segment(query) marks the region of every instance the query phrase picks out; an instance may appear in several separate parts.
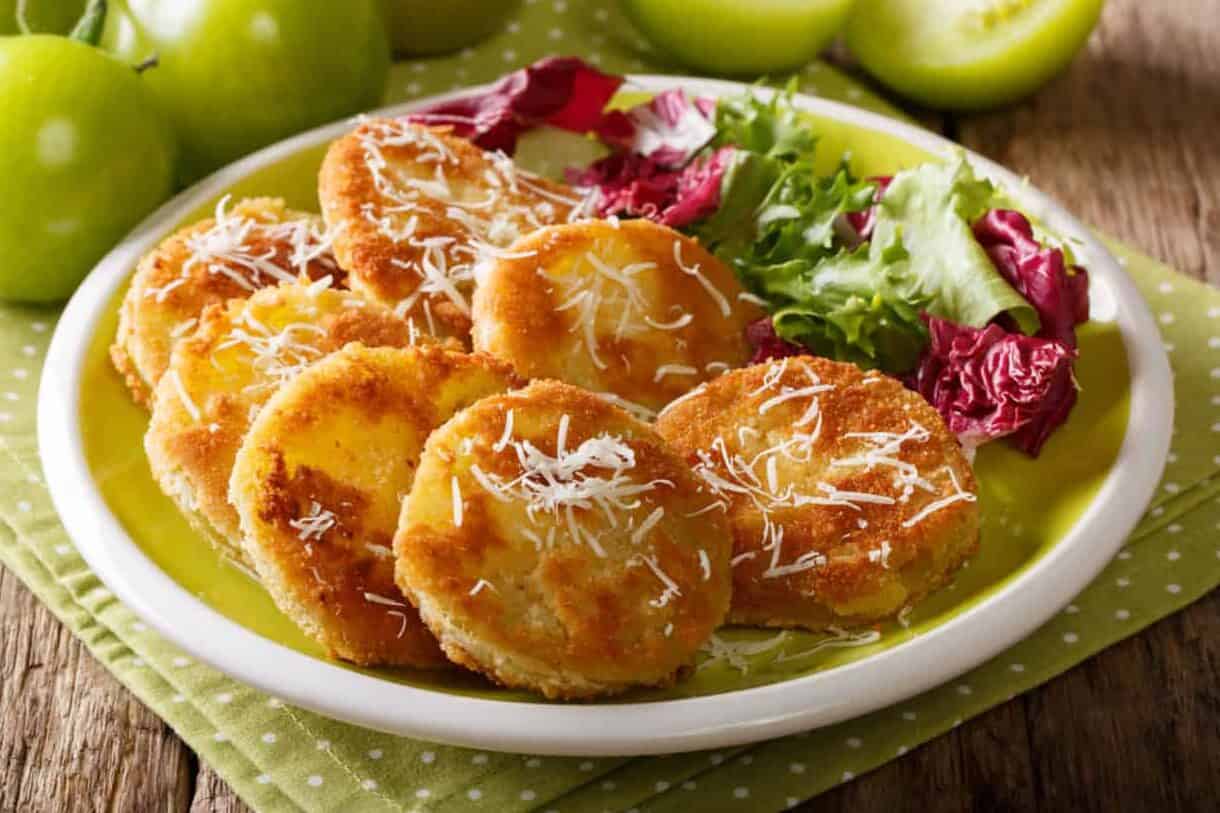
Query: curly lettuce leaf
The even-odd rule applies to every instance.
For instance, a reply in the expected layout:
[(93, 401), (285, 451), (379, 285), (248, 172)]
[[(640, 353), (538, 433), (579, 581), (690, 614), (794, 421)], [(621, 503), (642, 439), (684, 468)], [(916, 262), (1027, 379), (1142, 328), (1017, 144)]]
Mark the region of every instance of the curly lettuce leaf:
[(719, 99), (715, 121), (717, 133), (712, 143), (718, 147), (730, 146), (766, 157), (792, 160), (811, 157), (816, 145), (816, 138), (812, 133), (808, 123), (792, 101), (797, 86), (794, 80), (783, 92), (777, 92), (767, 101), (760, 100), (751, 90), (737, 97)]
[(899, 239), (909, 254), (910, 273), (928, 302), (927, 310), (933, 315), (956, 323), (981, 328), (1001, 314), (1009, 316), (1024, 334), (1037, 334), (1040, 324), (1037, 311), (1002, 277), (975, 236), (970, 225), (992, 207), (997, 194), (989, 181), (977, 178), (967, 161), (961, 158), (947, 163), (927, 163), (894, 175), (879, 203), (871, 243), (886, 246)]
[(820, 355), (852, 362), (864, 368), (879, 367), (887, 371), (900, 372), (913, 368), (928, 337), (919, 315), (927, 304), (910, 275), (907, 253), (900, 240), (883, 247), (872, 245), (843, 251), (814, 263), (792, 262), (766, 268), (759, 281), (765, 297), (790, 303), (777, 308), (772, 317), (776, 334), (783, 340), (804, 345)]

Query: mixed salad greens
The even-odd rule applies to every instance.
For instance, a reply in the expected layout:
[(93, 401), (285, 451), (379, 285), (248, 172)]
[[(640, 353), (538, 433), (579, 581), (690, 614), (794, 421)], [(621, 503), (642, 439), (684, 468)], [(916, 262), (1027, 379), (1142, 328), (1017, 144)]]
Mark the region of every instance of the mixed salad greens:
[(896, 375), (931, 402), (968, 448), (1003, 436), (1032, 456), (1066, 419), (1077, 398), (1072, 366), (1077, 354), (1075, 327), (1088, 319), (1088, 274), (1032, 225), (989, 180), (978, 177), (964, 157), (919, 165), (885, 178), (855, 178), (846, 160), (829, 176), (815, 172), (816, 136), (792, 99), (792, 88), (763, 100), (752, 93), (724, 100), (690, 98), (681, 90), (668, 91), (630, 110), (606, 110), (624, 79), (599, 72), (576, 58), (550, 58), (506, 77), (487, 92), (440, 104), (412, 117), (421, 122), (449, 125), (485, 148), (513, 152), (520, 133), (543, 124), (595, 135), (610, 151), (590, 166), (570, 169), (568, 181), (588, 192), (591, 206), (600, 216), (647, 217), (695, 236), (734, 270), (744, 287), (764, 304), (769, 316), (748, 330), (757, 360), (810, 352)]

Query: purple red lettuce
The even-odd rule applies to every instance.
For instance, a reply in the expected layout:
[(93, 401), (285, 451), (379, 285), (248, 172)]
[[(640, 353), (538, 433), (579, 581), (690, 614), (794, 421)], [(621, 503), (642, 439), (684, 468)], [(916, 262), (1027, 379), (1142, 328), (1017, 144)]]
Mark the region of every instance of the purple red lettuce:
[(568, 181), (576, 187), (595, 188), (598, 192), (595, 210), (598, 216), (630, 216), (647, 218), (678, 229), (706, 216), (719, 209), (721, 184), (733, 152), (731, 148), (725, 148), (694, 160), (681, 169), (668, 168), (651, 158), (624, 151), (615, 152), (580, 171), (569, 172)]
[(1082, 268), (1067, 269), (1063, 251), (1044, 247), (1036, 241), (1030, 221), (1019, 212), (1008, 210), (992, 210), (977, 221), (973, 227), (975, 235), (1000, 273), (1037, 310), (1041, 324), (1038, 336), (1061, 341), (1071, 347), (1076, 347), (1075, 326), (1087, 320), (1089, 308), (1087, 272)]
[(746, 329), (746, 339), (753, 351), (749, 364), (755, 364), (787, 357), (811, 354), (807, 347), (784, 340), (776, 333), (772, 317), (766, 316), (749, 324)]
[(712, 121), (715, 110), (715, 100), (700, 97), (690, 98), (680, 88), (660, 93), (649, 101), (626, 111), (609, 111), (596, 130), (603, 142), (620, 150), (648, 158), (660, 166), (672, 168), (683, 166), (716, 135), (716, 128)]
[(521, 134), (543, 124), (579, 133), (597, 131), (606, 119), (604, 108), (624, 81), (622, 77), (602, 73), (576, 57), (550, 57), (507, 75), (486, 91), (438, 103), (409, 114), (406, 119), (415, 123), (452, 126), (455, 133), (488, 150), (499, 150), (511, 155)]
[(1078, 352), (1063, 342), (1008, 332), (994, 323), (979, 329), (924, 315), (931, 341), (915, 372), (907, 380), (907, 384), (925, 397), (941, 414), (949, 427), (969, 449), (1000, 437), (1008, 436), (1013, 444), (1035, 457), (1051, 432), (1064, 421), (1077, 400), (1072, 364)]

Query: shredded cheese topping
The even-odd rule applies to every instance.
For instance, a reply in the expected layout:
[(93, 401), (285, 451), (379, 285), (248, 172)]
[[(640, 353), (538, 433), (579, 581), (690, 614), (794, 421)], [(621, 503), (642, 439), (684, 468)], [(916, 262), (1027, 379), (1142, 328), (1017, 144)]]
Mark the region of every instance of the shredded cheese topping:
[[(208, 229), (190, 235), (184, 240), (188, 253), (177, 276), (164, 285), (145, 289), (145, 296), (163, 304), (171, 292), (188, 282), (196, 268), (203, 268), (208, 274), (224, 276), (240, 288), (251, 293), (270, 284), (292, 281), (316, 264), (339, 272), (331, 251), (334, 232), (323, 229), (315, 217), (302, 217), (276, 222), (268, 222), (229, 212), (230, 195), (226, 195), (217, 203), (212, 224)], [(255, 248), (260, 243), (266, 246), (261, 252)]]
[[(461, 162), (441, 137), (427, 128), (395, 120), (364, 121), (357, 134), (365, 166), (379, 198), (361, 205), (361, 217), (390, 242), (412, 249), (391, 262), (419, 280), (413, 292), (397, 306), (400, 313), (411, 312), (434, 301), (448, 301), (463, 313), (469, 315), (469, 295), (474, 286), (478, 267), (488, 259), (526, 257), (533, 253), (510, 253), (504, 249), (521, 235), (557, 221), (556, 203), (578, 212), (582, 201), (550, 191), (517, 168), (503, 153), (486, 153), (490, 163), (472, 192), (469, 184), (452, 183), (446, 171), (460, 167)], [(439, 208), (461, 240), (450, 236), (418, 236), (422, 216)], [(415, 151), (407, 168), (391, 163), (385, 151), (408, 148)]]
[[(493, 450), (499, 453), (511, 453), (520, 472), (516, 477), (506, 478), (473, 465), (469, 470), (480, 486), (497, 500), (524, 502), (530, 523), (537, 525), (540, 515), (549, 515), (556, 524), (563, 524), (572, 543), (587, 545), (599, 557), (607, 556), (599, 541), (605, 531), (592, 530), (577, 514), (597, 509), (610, 529), (623, 525), (633, 529), (632, 540), (638, 544), (663, 517), (663, 508), (655, 508), (636, 528), (633, 514), (644, 505), (640, 496), (662, 486), (673, 487), (667, 479), (639, 482), (630, 475), (637, 462), (634, 450), (619, 437), (603, 433), (583, 441), (574, 449), (566, 448), (571, 417), (563, 415), (556, 430), (555, 455), (544, 453), (528, 440), (517, 439), (513, 432), (511, 410), (505, 417), (505, 430)], [(531, 530), (526, 534), (540, 547), (554, 543), (553, 526), (544, 540)]]
[(326, 336), (326, 331), (318, 325), (306, 322), (291, 322), (276, 330), (261, 321), (253, 312), (252, 307), (245, 307), (234, 325), (216, 347), (217, 352), (241, 345), (252, 356), (251, 367), (258, 379), (245, 387), (246, 392), (279, 387), (326, 353), (316, 345), (316, 339)]
[[(821, 382), (813, 371), (801, 366), (805, 381), (792, 386), (788, 358), (774, 364), (765, 372), (762, 384), (748, 395), (758, 401), (757, 412), (761, 416), (785, 403), (805, 402), (792, 426), (801, 430), (749, 457), (731, 451), (724, 438), (717, 436), (706, 449), (697, 450), (694, 470), (714, 498), (726, 507), (733, 501), (747, 501), (763, 519), (758, 550), (737, 555), (730, 564), (735, 567), (758, 553), (771, 555), (761, 578), (780, 578), (828, 564), (826, 555), (810, 550), (784, 563), (784, 526), (777, 513), (807, 506), (838, 506), (861, 512), (869, 505), (893, 506), (908, 503), (917, 491), (936, 496), (941, 490), (902, 454), (910, 446), (929, 442), (932, 433), (913, 420), (903, 432), (847, 432), (841, 437), (857, 440), (862, 450), (828, 461), (830, 469), (888, 469), (893, 473), (892, 494), (846, 490), (824, 481), (815, 483), (811, 492), (798, 491), (794, 482), (784, 476), (784, 469), (809, 463), (823, 426), (818, 396), (834, 387)], [(976, 496), (962, 488), (953, 469), (945, 466), (953, 493), (930, 501), (901, 525), (910, 529), (930, 515), (957, 502), (977, 500)], [(891, 540), (883, 540), (865, 554), (868, 561), (888, 570), (893, 546)], [(756, 427), (738, 426), (736, 434), (740, 446), (762, 437)], [(862, 515), (855, 523), (860, 530), (870, 526)]]
[[(723, 663), (745, 675), (755, 666), (766, 666), (805, 658), (826, 649), (868, 646), (880, 640), (881, 633), (875, 630), (853, 632), (834, 627), (828, 629), (828, 636), (806, 648), (795, 652), (787, 652), (784, 645), (804, 637), (787, 630), (782, 631), (769, 638), (758, 641), (731, 641), (718, 634), (713, 634), (700, 650), (703, 657), (696, 668), (697, 672)], [(760, 657), (769, 653), (774, 653), (767, 663), (759, 663)]]
[(311, 499), (309, 513), (296, 519), (289, 520), (289, 526), (297, 531), (297, 537), (303, 542), (320, 539), (337, 523), (337, 517), (333, 512), (322, 507), (320, 503)]

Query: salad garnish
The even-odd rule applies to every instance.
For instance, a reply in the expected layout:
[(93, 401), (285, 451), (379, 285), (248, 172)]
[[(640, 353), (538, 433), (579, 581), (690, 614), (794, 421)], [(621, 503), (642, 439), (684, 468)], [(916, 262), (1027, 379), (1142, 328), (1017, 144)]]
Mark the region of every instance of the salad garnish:
[(1019, 449), (1036, 456), (1051, 433), (1066, 419), (1077, 398), (1072, 365), (1078, 355), (1075, 328), (1088, 317), (1088, 277), (1011, 205), (1007, 197), (960, 155), (911, 167), (886, 178), (859, 178), (853, 173), (848, 156), (829, 174), (819, 171), (815, 130), (793, 100), (795, 85), (762, 100), (753, 92), (714, 101), (672, 89), (626, 111), (604, 109), (623, 82), (570, 58), (552, 58), (508, 76), (487, 92), (443, 104), (412, 116), (415, 121), (450, 124), (485, 148), (511, 152), (521, 131), (543, 124), (596, 135), (609, 153), (588, 166), (568, 169), (567, 180), (590, 195), (590, 210), (602, 216), (648, 218), (692, 234), (734, 269), (746, 290), (764, 304), (770, 316), (747, 331), (757, 361), (802, 353), (818, 354), (896, 376), (930, 400), (967, 447), (1005, 436)]

